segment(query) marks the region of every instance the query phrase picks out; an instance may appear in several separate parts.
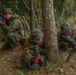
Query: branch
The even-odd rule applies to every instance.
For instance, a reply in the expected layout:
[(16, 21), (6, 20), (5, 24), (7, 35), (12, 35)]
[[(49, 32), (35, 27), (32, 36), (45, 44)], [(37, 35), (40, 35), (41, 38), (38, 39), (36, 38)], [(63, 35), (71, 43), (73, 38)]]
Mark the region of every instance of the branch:
[(30, 9), (27, 5), (25, 1), (26, 0), (22, 0), (23, 3), (27, 10), (30, 11)]

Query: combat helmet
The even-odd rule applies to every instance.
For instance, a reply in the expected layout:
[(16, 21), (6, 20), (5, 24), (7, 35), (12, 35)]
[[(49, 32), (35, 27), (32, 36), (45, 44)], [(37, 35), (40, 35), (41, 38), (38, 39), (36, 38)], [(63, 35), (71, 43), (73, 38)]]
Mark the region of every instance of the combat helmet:
[(61, 30), (60, 29), (61, 33), (66, 33), (69, 29), (73, 29), (73, 26), (67, 22), (66, 22), (62, 24), (60, 28)]
[(31, 36), (30, 37), (30, 41), (35, 42), (40, 38), (43, 38), (43, 34), (39, 29), (35, 29), (34, 31), (33, 29)]
[(9, 13), (13, 14), (13, 12), (11, 8), (5, 8), (2, 10), (3, 14)]

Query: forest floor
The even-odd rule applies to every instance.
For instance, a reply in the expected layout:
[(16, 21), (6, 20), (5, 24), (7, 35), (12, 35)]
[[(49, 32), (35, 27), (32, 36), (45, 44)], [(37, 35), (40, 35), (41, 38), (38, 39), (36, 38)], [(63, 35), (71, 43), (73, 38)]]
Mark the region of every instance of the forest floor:
[[(26, 68), (26, 67), (23, 69), (16, 68), (15, 63), (16, 58), (15, 60), (15, 58), (20, 51), (21, 47), (19, 45), (16, 49), (12, 50), (6, 50), (0, 51), (0, 75), (76, 75), (76, 54), (72, 54), (74, 55), (70, 58), (69, 62), (66, 62), (67, 57), (70, 51), (70, 49), (66, 49), (62, 50), (59, 51), (59, 59), (60, 59), (58, 63), (54, 64), (53, 63), (53, 67), (52, 64), (48, 65), (50, 64), (45, 65), (47, 64), (43, 64), (43, 66), (39, 69), (41, 70), (31, 70), (30, 68)], [(75, 23), (71, 20), (69, 18), (70, 23), (74, 25), (76, 29)]]
[(0, 75), (76, 75), (76, 54), (75, 54), (70, 58), (69, 62), (66, 62), (67, 56), (69, 54), (70, 50), (69, 49), (67, 50), (61, 50), (59, 53), (59, 59), (60, 59), (58, 63), (57, 64), (53, 64), (53, 67), (51, 63), (51, 65), (47, 64), (47, 65), (44, 64), (41, 68), (40, 70), (31, 70), (30, 68), (26, 68), (26, 66), (24, 69), (20, 69), (15, 67), (15, 61), (14, 63), (15, 57), (15, 55), (16, 57), (19, 52), (19, 50), (17, 50), (17, 49), (21, 49), (20, 48), (19, 46), (16, 50), (12, 50), (0, 51)]

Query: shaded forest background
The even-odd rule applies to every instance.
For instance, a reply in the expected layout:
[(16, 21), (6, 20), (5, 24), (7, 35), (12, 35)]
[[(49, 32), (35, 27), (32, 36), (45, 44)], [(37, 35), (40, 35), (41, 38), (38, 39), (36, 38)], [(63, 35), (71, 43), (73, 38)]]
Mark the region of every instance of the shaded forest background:
[[(12, 8), (13, 12), (19, 14), (20, 15), (24, 15), (29, 23), (30, 23), (30, 8), (31, 4), (30, 4), (32, 1), (32, 5), (34, 16), (33, 14), (34, 18), (33, 20), (35, 20), (33, 22), (34, 26), (41, 29), (42, 27), (40, 26), (44, 25), (42, 23), (42, 10), (41, 5), (42, 7), (41, 2), (41, 0), (5, 0), (7, 1), (3, 0), (0, 0), (0, 9), (5, 8), (3, 7), (8, 7)], [(61, 23), (65, 21), (72, 16), (74, 19), (75, 21), (76, 13), (76, 9), (75, 4), (76, 6), (76, 0), (54, 0), (54, 9), (56, 24), (58, 28), (61, 24)]]

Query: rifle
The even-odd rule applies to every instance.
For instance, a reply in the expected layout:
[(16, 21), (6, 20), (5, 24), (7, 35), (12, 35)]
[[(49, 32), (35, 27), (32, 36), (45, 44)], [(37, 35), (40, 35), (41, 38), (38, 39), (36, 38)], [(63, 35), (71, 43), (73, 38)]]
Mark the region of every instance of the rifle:
[(35, 45), (34, 48), (34, 57), (33, 57), (29, 60), (29, 64), (28, 64), (31, 69), (40, 69), (40, 67), (41, 67), (43, 63), (41, 59), (40, 57), (39, 59), (39, 49), (38, 51), (39, 46), (37, 45)]
[(37, 45), (35, 45), (34, 50), (34, 54), (35, 58), (38, 58), (39, 52), (38, 48), (40, 47)]
[(72, 49), (69, 54), (67, 58), (66, 62), (68, 62), (70, 58), (75, 52), (76, 47), (76, 43), (74, 39), (73, 40), (70, 36), (62, 35), (61, 34), (61, 39), (62, 37), (63, 41), (66, 41)]

